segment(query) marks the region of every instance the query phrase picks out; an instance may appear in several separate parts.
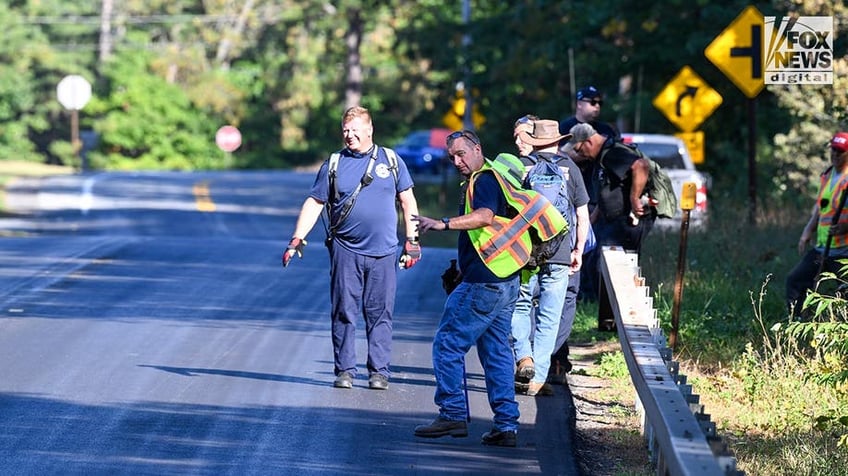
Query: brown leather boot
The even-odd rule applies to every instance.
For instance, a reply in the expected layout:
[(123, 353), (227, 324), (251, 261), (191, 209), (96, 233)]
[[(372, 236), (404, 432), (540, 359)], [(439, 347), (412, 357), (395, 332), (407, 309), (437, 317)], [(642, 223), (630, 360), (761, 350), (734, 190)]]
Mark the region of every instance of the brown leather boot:
[(515, 375), (515, 380), (518, 382), (528, 382), (534, 377), (535, 373), (534, 361), (533, 361), (532, 357), (528, 356), (520, 359), (517, 364), (517, 369)]

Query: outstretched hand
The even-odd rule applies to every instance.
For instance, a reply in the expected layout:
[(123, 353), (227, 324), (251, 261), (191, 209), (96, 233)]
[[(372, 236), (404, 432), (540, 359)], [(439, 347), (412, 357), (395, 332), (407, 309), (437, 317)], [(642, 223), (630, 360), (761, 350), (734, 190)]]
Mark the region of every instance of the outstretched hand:
[(440, 221), (435, 219), (423, 216), (417, 215), (413, 215), (412, 220), (417, 223), (417, 230), (419, 234), (423, 234), (438, 227), (443, 225)]

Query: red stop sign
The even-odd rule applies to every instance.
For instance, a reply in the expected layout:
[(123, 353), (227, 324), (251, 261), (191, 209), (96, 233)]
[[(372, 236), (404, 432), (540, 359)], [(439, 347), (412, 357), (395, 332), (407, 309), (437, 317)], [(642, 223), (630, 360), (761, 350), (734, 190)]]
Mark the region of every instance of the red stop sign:
[(218, 147), (225, 152), (231, 152), (237, 149), (241, 144), (242, 137), (240, 132), (235, 126), (226, 125), (218, 129), (215, 139)]

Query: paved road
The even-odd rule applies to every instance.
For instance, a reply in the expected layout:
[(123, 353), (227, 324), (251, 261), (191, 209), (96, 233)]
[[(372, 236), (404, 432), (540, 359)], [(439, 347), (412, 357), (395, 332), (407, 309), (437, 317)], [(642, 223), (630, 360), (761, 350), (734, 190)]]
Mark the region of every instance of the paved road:
[[(56, 177), (15, 183), (8, 197), (9, 205), (32, 216), (0, 218), (0, 474), (201, 474), (353, 474), (576, 474), (568, 428), (573, 425), (573, 407), (561, 387), (554, 398), (519, 397), (522, 416), (518, 449), (482, 447), (478, 436), (489, 429), (491, 418), (479, 363), (473, 350), (468, 357), (468, 379), (472, 419), (469, 439), (420, 440), (412, 436), (412, 428), (435, 417), (430, 345), (444, 299), (439, 277), (453, 252), (425, 247), (422, 263), (399, 274), (392, 381), (387, 392), (369, 390), (362, 374), (351, 390), (332, 389), (332, 350), (329, 339), (327, 258), (319, 225), (312, 234), (304, 258), (283, 271), (279, 259), (313, 174), (252, 172), (195, 174), (173, 173), (103, 174)], [(361, 332), (356, 347), (363, 370), (366, 344)]]

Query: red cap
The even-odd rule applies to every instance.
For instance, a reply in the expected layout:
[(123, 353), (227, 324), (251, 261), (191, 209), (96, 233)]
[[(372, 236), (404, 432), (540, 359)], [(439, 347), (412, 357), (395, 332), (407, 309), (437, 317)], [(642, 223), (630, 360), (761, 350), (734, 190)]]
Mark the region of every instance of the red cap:
[(842, 152), (848, 151), (848, 132), (839, 132), (833, 137), (830, 144), (831, 148), (838, 150)]

